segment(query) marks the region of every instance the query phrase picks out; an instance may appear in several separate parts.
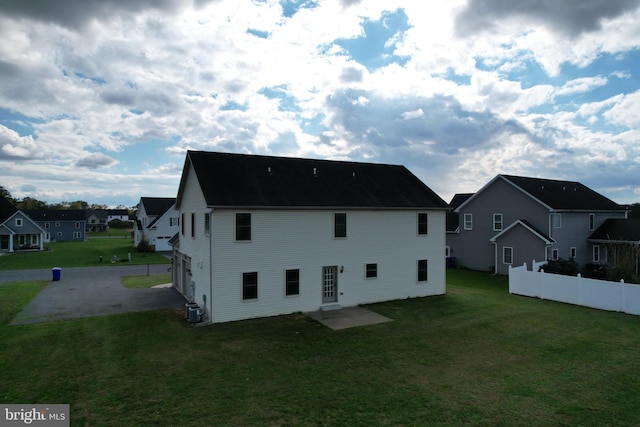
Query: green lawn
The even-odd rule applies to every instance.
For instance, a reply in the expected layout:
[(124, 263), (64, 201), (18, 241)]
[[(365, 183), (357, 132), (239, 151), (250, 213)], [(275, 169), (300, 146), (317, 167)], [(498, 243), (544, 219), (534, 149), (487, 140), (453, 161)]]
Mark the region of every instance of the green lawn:
[[(120, 237), (104, 238), (94, 237), (82, 242), (54, 242), (46, 244), (47, 251), (21, 252), (0, 256), (0, 270), (42, 269), (51, 268), (56, 266), (65, 268), (74, 267), (84, 267), (105, 265), (159, 264), (171, 262), (165, 257), (156, 253), (141, 253), (132, 247), (131, 237)], [(119, 259), (115, 264), (111, 262), (114, 255)], [(131, 256), (131, 262), (127, 261), (129, 252)], [(102, 262), (99, 261), (102, 255)]]
[(131, 288), (149, 288), (158, 285), (170, 283), (172, 282), (172, 276), (170, 272), (165, 274), (159, 274), (144, 276), (126, 276), (122, 277), (121, 282), (124, 287)]
[[(73, 426), (151, 425), (170, 426), (273, 426), (540, 425), (638, 425), (640, 421), (640, 317), (508, 295), (506, 278), (461, 270), (449, 270), (447, 296), (412, 299), (370, 305), (371, 309), (396, 320), (385, 324), (333, 331), (300, 314), (194, 328), (187, 325), (180, 310), (129, 314), (25, 326), (0, 326), (0, 401), (4, 403), (70, 403)], [(41, 283), (0, 285), (0, 319), (9, 320), (43, 285)]]

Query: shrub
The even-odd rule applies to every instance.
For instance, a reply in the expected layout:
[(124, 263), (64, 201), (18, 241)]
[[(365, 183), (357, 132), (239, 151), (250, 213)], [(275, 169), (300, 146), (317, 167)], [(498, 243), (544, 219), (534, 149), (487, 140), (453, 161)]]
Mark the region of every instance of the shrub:
[(155, 247), (149, 243), (148, 239), (147, 238), (143, 236), (137, 247), (139, 253), (140, 252), (144, 253), (151, 252), (155, 252)]
[(560, 258), (556, 260), (548, 260), (547, 263), (539, 268), (542, 269), (546, 272), (551, 273), (571, 276), (575, 276), (581, 272), (579, 267), (577, 263), (572, 259), (567, 260)]

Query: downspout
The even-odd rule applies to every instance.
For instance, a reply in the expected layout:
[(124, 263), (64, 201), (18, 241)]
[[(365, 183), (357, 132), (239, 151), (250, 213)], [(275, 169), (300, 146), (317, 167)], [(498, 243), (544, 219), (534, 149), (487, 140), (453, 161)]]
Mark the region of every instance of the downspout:
[(210, 213), (209, 228), (210, 226), (209, 245), (209, 272), (210, 278), (209, 282), (210, 286), (209, 301), (209, 323), (213, 323), (213, 268), (213, 241), (214, 231), (213, 227), (214, 221), (214, 209), (211, 209)]
[(492, 241), (492, 242), (494, 245), (494, 274), (497, 275), (498, 273), (498, 246), (497, 241)]

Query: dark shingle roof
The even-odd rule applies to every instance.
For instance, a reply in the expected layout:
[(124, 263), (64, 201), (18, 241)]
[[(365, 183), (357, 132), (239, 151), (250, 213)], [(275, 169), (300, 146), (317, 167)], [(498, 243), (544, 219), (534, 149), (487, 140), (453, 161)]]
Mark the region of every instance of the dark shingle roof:
[(447, 208), (447, 204), (434, 192), (403, 166), (352, 162), (223, 153), (195, 151), (188, 151), (184, 170), (191, 165), (197, 177), (208, 206), (259, 207), (339, 207), (364, 208)]
[(640, 242), (640, 219), (607, 219), (589, 238), (590, 241), (612, 241), (635, 242)]
[(86, 210), (76, 210), (54, 209), (46, 209), (42, 210), (28, 210), (22, 211), (33, 220), (38, 222), (47, 221), (86, 221), (87, 217), (86, 214)]
[(572, 210), (597, 211), (624, 210), (624, 207), (616, 203), (602, 195), (578, 182), (514, 176), (508, 175), (500, 175), (505, 179), (523, 190), (552, 209), (559, 210)]
[(14, 206), (4, 197), (0, 197), (0, 224), (4, 223), (8, 219), (19, 210)]
[(144, 205), (146, 214), (152, 216), (158, 216), (162, 215), (175, 204), (176, 198), (149, 197), (142, 197), (140, 202)]

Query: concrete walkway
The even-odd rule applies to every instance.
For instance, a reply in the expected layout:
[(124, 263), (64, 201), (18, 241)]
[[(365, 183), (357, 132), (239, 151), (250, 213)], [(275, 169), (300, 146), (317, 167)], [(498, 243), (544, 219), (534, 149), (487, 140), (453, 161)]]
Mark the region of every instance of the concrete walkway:
[(0, 285), (10, 282), (38, 280), (47, 280), (51, 282), (12, 320), (11, 325), (37, 323), (58, 320), (63, 320), (119, 313), (162, 309), (183, 308), (186, 301), (182, 295), (173, 288), (128, 289), (122, 286), (120, 279), (124, 276), (130, 276), (167, 273), (168, 265), (111, 266), (88, 268), (62, 268), (60, 281), (52, 281), (52, 270), (0, 271)]

